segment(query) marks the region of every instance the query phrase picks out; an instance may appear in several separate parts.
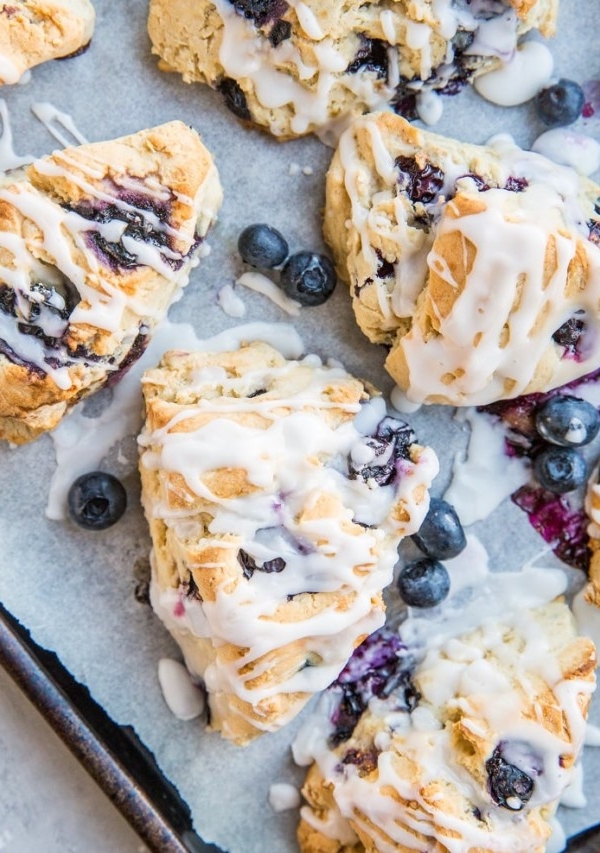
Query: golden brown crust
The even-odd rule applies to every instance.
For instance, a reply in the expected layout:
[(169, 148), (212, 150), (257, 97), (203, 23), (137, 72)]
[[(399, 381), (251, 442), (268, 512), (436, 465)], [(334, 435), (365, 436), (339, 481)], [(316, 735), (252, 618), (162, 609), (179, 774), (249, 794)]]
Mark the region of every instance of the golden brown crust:
[[(270, 345), (254, 342), (228, 353), (166, 353), (159, 367), (143, 375), (147, 420), (141, 443), (147, 448), (140, 461), (143, 502), (153, 541), (154, 606), (183, 649), (189, 668), (207, 680), (212, 727), (242, 745), (263, 731), (277, 729), (297, 714), (313, 693), (290, 687), (303, 671), (331, 665), (325, 658), (349, 647), (347, 656), (382, 619), (384, 604), (376, 578), (391, 573), (399, 537), (413, 527), (426, 508), (429, 476), (419, 475), (420, 460), (429, 454), (417, 445), (410, 445), (416, 474), (404, 491), (390, 496), (390, 509), (374, 537), (355, 519), (342, 484), (329, 477), (330, 451), (319, 444), (307, 457), (298, 439), (282, 444), (280, 466), (309, 466), (305, 476), (313, 483), (305, 495), (303, 482), (286, 487), (286, 498), (279, 497), (278, 474), (271, 486), (257, 482), (253, 454), (271, 464), (265, 441), (298, 423), (298, 418), (315, 417), (334, 442), (370, 395), (365, 384), (344, 372), (318, 368), (309, 361), (288, 361)], [(262, 500), (257, 530), (274, 529), (268, 506), (284, 500), (294, 512), (286, 523), (304, 545), (286, 557), (293, 568), (284, 567), (257, 606), (255, 588), (239, 555), (256, 546), (253, 533), (241, 530), (236, 513), (253, 516)], [(166, 471), (156, 462), (170, 438), (189, 439), (187, 459), (193, 458), (197, 441), (207, 441), (211, 425), (239, 426), (240, 441), (249, 440), (248, 461), (237, 448), (236, 464), (202, 464), (197, 476), (191, 461), (189, 471), (177, 466)], [(200, 608), (212, 613), (221, 633), (197, 636), (173, 617), (169, 602), (191, 584), (198, 597), (190, 605), (200, 620)], [(227, 633), (231, 597), (242, 595), (244, 602), (236, 615), (249, 645), (234, 642)], [(249, 649), (255, 634), (268, 629), (272, 649)], [(335, 647), (320, 635), (327, 624), (339, 624)], [(312, 582), (298, 579), (314, 553)], [(349, 561), (339, 566), (335, 554), (343, 541)], [(235, 671), (235, 681), (224, 682), (216, 673)], [(228, 514), (226, 527), (220, 519), (223, 506)], [(219, 445), (215, 459), (229, 455)], [(301, 683), (311, 684), (314, 679), (302, 677)], [(338, 672), (347, 659), (339, 660)]]
[[(159, 56), (160, 70), (179, 72), (186, 83), (201, 82), (219, 90), (237, 118), (270, 131), (280, 139), (288, 139), (325, 128), (335, 122), (392, 104), (398, 95), (395, 85), (389, 84), (385, 58), (376, 69), (360, 63), (368, 39), (394, 54), (400, 81), (426, 81), (428, 86), (444, 88), (453, 50), (452, 36), (448, 37), (435, 4), (430, 0), (361, 3), (356, 0), (330, 0), (326, 3), (309, 0), (300, 6), (272, 4), (267, 15), (255, 25), (251, 14), (243, 4), (234, 11), (231, 6), (205, 0), (190, 6), (188, 0), (151, 0), (147, 25), (154, 53)], [(545, 35), (552, 35), (556, 16), (557, 0), (509, 0), (517, 13), (516, 31), (520, 34), (538, 26)], [(467, 70), (471, 78), (499, 65), (496, 56), (461, 56), (462, 75)], [(267, 103), (253, 74), (259, 66), (263, 69), (264, 87), (280, 86), (287, 98), (274, 106)], [(421, 48), (414, 46), (411, 32), (429, 26), (427, 44)], [(227, 55), (235, 43), (242, 45), (234, 62), (228, 62)], [(363, 76), (361, 87), (356, 86), (357, 73)], [(305, 73), (306, 67), (316, 70), (311, 76)], [(326, 60), (323, 56), (324, 43), (328, 46)], [(286, 78), (281, 86), (278, 75)]]
[(90, 0), (13, 0), (0, 10), (0, 83), (15, 83), (26, 70), (49, 60), (69, 56), (87, 46), (92, 37), (95, 19), (94, 9)]
[[(40, 352), (32, 365), (27, 341), (16, 334), (17, 322), (27, 320), (14, 311), (2, 320), (11, 325), (12, 352), (0, 354), (0, 438), (20, 444), (55, 426), (67, 410), (82, 397), (99, 388), (120, 365), (140, 355), (154, 325), (164, 315), (179, 286), (185, 282), (191, 261), (190, 253), (206, 233), (221, 203), (221, 190), (216, 169), (197, 133), (178, 121), (116, 140), (67, 148), (35, 162), (16, 181), (4, 184), (0, 206), (0, 230), (19, 238), (18, 264), (31, 267), (29, 281), (48, 281), (65, 296), (65, 289), (77, 289), (79, 304), (69, 306), (70, 312), (60, 330), (60, 340), (45, 355), (69, 364), (66, 383), (46, 367)], [(150, 240), (162, 240), (175, 261), (172, 266), (154, 249), (161, 272), (136, 259), (134, 239), (143, 239), (144, 230), (150, 229)], [(123, 229), (129, 220), (137, 230), (126, 250), (119, 236), (108, 241), (97, 229), (110, 220)], [(115, 314), (106, 327), (100, 326), (92, 301), (104, 301)], [(3, 249), (2, 264), (9, 268), (18, 262), (10, 249)], [(159, 187), (163, 201), (158, 214), (152, 214), (151, 205)], [(97, 212), (103, 205), (107, 215)]]
[[(348, 281), (357, 323), (370, 341), (391, 347), (385, 366), (399, 386), (415, 401), (456, 405), (481, 404), (556, 387), (596, 368), (600, 353), (588, 347), (599, 322), (595, 306), (600, 253), (581, 231), (579, 221), (598, 221), (595, 205), (600, 186), (526, 151), (464, 143), (420, 130), (393, 113), (376, 113), (355, 121), (342, 137), (327, 174), (324, 235), (333, 252), (338, 274)], [(565, 320), (581, 315), (584, 306), (589, 313), (583, 325), (591, 331), (574, 356), (555, 335)], [(522, 223), (523, 256), (537, 259), (520, 265), (500, 260), (494, 249), (516, 223)], [(421, 196), (411, 183), (411, 174), (424, 175)], [(521, 358), (532, 367), (528, 371), (512, 368)], [(516, 351), (522, 343), (531, 349), (525, 355)], [(514, 294), (510, 303), (502, 299), (502, 292)], [(569, 210), (580, 208), (580, 217), (570, 217)], [(579, 352), (586, 352), (585, 364), (579, 361)], [(568, 203), (563, 202), (567, 185)], [(537, 244), (544, 238), (544, 250)]]

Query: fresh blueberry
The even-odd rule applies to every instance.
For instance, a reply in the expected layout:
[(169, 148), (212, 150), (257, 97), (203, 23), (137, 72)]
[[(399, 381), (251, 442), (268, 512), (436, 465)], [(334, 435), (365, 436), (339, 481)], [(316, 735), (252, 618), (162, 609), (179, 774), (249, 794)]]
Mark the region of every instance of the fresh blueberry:
[(75, 480), (68, 492), (68, 505), (71, 516), (78, 525), (88, 530), (103, 530), (115, 524), (124, 513), (127, 505), (127, 498), (125, 489), (120, 481), (112, 475), (104, 472), (96, 471), (81, 476)]
[(559, 394), (548, 399), (536, 412), (535, 419), (536, 429), (544, 439), (556, 445), (567, 446), (581, 446), (590, 443), (596, 436), (600, 428), (600, 416), (595, 406), (585, 400), (569, 395)]
[(539, 117), (544, 124), (550, 127), (556, 127), (569, 125), (575, 122), (581, 114), (585, 103), (585, 97), (582, 87), (572, 80), (561, 78), (558, 82), (540, 90), (535, 99), (535, 105)]
[(406, 604), (413, 607), (427, 608), (435, 606), (447, 597), (450, 587), (450, 579), (446, 569), (439, 561), (429, 558), (423, 558), (407, 564), (402, 570), (398, 578), (398, 589), (401, 597)]
[(553, 493), (563, 494), (573, 490), (584, 483), (587, 477), (587, 468), (585, 460), (579, 452), (572, 447), (564, 447), (552, 446), (540, 452), (533, 460), (533, 471), (541, 487)]
[(488, 776), (490, 793), (493, 800), (497, 805), (516, 811), (521, 810), (531, 797), (534, 785), (533, 780), (525, 773), (517, 767), (507, 762), (502, 756), (500, 746), (495, 749), (491, 758), (486, 761), (486, 769)]
[(266, 224), (258, 223), (249, 226), (242, 231), (238, 240), (238, 251), (245, 262), (256, 267), (268, 269), (276, 267), (284, 262), (288, 254), (288, 245), (282, 234), (274, 228)]
[(458, 555), (464, 548), (466, 544), (466, 539), (464, 531), (454, 507), (445, 500), (437, 498), (431, 498), (428, 512), (418, 532), (411, 537), (420, 550), (429, 557), (439, 560), (449, 559)]
[(282, 270), (280, 283), (283, 290), (288, 296), (306, 306), (316, 306), (322, 304), (332, 295), (337, 281), (334, 266), (328, 258), (322, 255), (308, 251), (301, 251), (289, 257)]

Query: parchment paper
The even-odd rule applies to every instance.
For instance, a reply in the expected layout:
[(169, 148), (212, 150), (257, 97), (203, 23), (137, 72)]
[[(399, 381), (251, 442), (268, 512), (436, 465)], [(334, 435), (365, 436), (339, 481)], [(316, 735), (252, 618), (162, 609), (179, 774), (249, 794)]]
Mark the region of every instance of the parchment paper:
[[(293, 766), (288, 745), (308, 710), (284, 732), (263, 737), (243, 750), (228, 744), (215, 734), (206, 734), (198, 722), (180, 722), (166, 709), (155, 674), (160, 656), (179, 657), (177, 649), (148, 606), (139, 602), (133, 594), (147, 564), (149, 540), (140, 509), (132, 441), (128, 461), (113, 459), (113, 469), (124, 476), (131, 504), (122, 522), (102, 533), (82, 532), (70, 522), (50, 521), (45, 515), (50, 480), (55, 467), (53, 441), (47, 436), (24, 448), (0, 447), (0, 478), (2, 485), (0, 599), (30, 630), (37, 643), (56, 652), (75, 677), (87, 686), (116, 722), (133, 727), (190, 807), (196, 829), (203, 838), (235, 853), (289, 852), (295, 850), (296, 812), (275, 813), (266, 802), (272, 782), (300, 783), (305, 771)], [(257, 131), (243, 129), (221, 103), (220, 96), (201, 86), (186, 86), (177, 75), (160, 74), (151, 53), (145, 27), (147, 4), (144, 0), (95, 0), (98, 18), (93, 44), (84, 56), (36, 68), (27, 84), (3, 88), (13, 127), (15, 149), (21, 154), (41, 155), (59, 146), (30, 110), (33, 103), (48, 102), (71, 115), (78, 129), (90, 141), (113, 138), (176, 118), (196, 127), (215, 156), (226, 195), (219, 222), (209, 237), (211, 252), (194, 272), (182, 300), (171, 309), (171, 321), (192, 323), (198, 337), (207, 337), (241, 322), (225, 314), (215, 301), (219, 287), (232, 282), (244, 270), (235, 249), (239, 231), (254, 221), (267, 221), (283, 231), (293, 251), (308, 247), (321, 252), (320, 215), (323, 203), (323, 176), (332, 152), (314, 138), (282, 144)], [(349, 370), (371, 380), (388, 395), (393, 385), (383, 370), (384, 350), (368, 344), (354, 324), (346, 289), (340, 285), (329, 303), (319, 308), (305, 309), (293, 321), (309, 351), (340, 359)], [(487, 104), (470, 91), (445, 101), (445, 114), (435, 130), (480, 143), (499, 131), (511, 133), (526, 148), (542, 130), (530, 105), (508, 110)], [(559, 36), (553, 46), (557, 74), (583, 82), (600, 75), (596, 44), (598, 0), (562, 0)], [(544, 547), (517, 507), (506, 501), (493, 515), (473, 529), (487, 544), (494, 569), (514, 569)], [(409, 416), (422, 442), (430, 442), (440, 455), (441, 471), (433, 493), (441, 495), (449, 479), (453, 453), (466, 446), (467, 430), (450, 409), (431, 407)], [(595, 757), (591, 748), (584, 757), (587, 809), (560, 811), (567, 835), (600, 820), (600, 775), (593, 767)], [(242, 322), (290, 322), (290, 318), (265, 297), (245, 291), (241, 293), (248, 311)], [(592, 119), (586, 126), (598, 136), (599, 123)]]

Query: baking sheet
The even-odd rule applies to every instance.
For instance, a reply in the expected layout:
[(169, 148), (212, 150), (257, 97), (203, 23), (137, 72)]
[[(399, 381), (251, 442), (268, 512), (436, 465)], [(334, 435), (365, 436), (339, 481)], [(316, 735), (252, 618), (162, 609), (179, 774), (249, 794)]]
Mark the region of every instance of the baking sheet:
[[(147, 569), (149, 539), (140, 509), (134, 443), (130, 440), (108, 454), (108, 467), (124, 478), (130, 505), (122, 522), (105, 532), (88, 534), (68, 522), (46, 518), (48, 494), (56, 466), (54, 441), (46, 435), (32, 445), (16, 449), (0, 446), (0, 467), (4, 496), (0, 519), (0, 600), (30, 631), (37, 644), (56, 652), (68, 669), (119, 724), (132, 726), (189, 806), (196, 829), (204, 839), (234, 853), (258, 853), (268, 849), (283, 853), (295, 850), (296, 812), (275, 813), (268, 804), (269, 787), (276, 781), (299, 785), (305, 772), (293, 765), (288, 745), (310, 709), (283, 732), (263, 737), (243, 750), (226, 743), (217, 735), (204, 733), (199, 722), (180, 722), (167, 710), (155, 675), (160, 657), (179, 657), (177, 649), (139, 594)], [(244, 130), (223, 106), (219, 95), (201, 86), (186, 86), (177, 75), (160, 74), (150, 50), (145, 27), (147, 4), (144, 0), (95, 0), (98, 18), (92, 46), (83, 56), (34, 69), (27, 84), (3, 88), (16, 150), (21, 155), (43, 155), (59, 145), (30, 108), (46, 101), (71, 117), (81, 134), (90, 141), (113, 138), (173, 119), (181, 119), (197, 128), (216, 159), (226, 196), (218, 224), (207, 239), (212, 250), (193, 273), (185, 295), (170, 311), (170, 322), (190, 325), (167, 329), (171, 335), (206, 338), (243, 323), (292, 323), (309, 351), (341, 360), (349, 370), (377, 384), (388, 396), (393, 386), (383, 369), (384, 350), (369, 345), (355, 326), (346, 290), (340, 285), (329, 303), (291, 318), (264, 296), (239, 290), (247, 312), (242, 319), (226, 315), (216, 300), (219, 288), (234, 281), (244, 269), (235, 251), (238, 233), (251, 222), (267, 221), (283, 231), (293, 251), (306, 248), (323, 251), (320, 229), (324, 174), (332, 152), (314, 138), (281, 144), (258, 131)], [(435, 130), (480, 143), (494, 133), (507, 132), (527, 148), (542, 129), (529, 105), (508, 110), (486, 104), (469, 90), (445, 102), (445, 113)], [(557, 74), (583, 82), (600, 75), (596, 62), (597, 0), (563, 0), (558, 38), (553, 45)], [(543, 551), (543, 544), (517, 508), (507, 501), (491, 516), (473, 527), (486, 543), (494, 569), (510, 569)], [(453, 453), (465, 447), (469, 431), (450, 409), (431, 407), (409, 416), (420, 438), (438, 450), (442, 467), (433, 492), (441, 495), (450, 477)], [(594, 752), (590, 749), (583, 758), (588, 807), (561, 811), (561, 822), (569, 836), (600, 820), (600, 774), (594, 771)], [(580, 126), (599, 136), (600, 123), (594, 118)], [(134, 398), (129, 415), (135, 420), (138, 405)], [(92, 418), (86, 436), (94, 435)], [(598, 701), (592, 715), (598, 721)]]

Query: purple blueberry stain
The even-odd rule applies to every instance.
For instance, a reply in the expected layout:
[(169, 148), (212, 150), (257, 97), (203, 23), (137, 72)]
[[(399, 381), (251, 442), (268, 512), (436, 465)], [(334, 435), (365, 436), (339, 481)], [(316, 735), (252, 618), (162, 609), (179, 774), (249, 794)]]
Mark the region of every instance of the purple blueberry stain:
[(361, 33), (360, 36), (360, 44), (353, 60), (346, 69), (346, 73), (354, 74), (360, 72), (375, 72), (377, 79), (387, 79), (388, 75), (388, 52), (389, 44), (379, 39), (372, 39)]
[(285, 568), (286, 562), (283, 558), (277, 557), (260, 564), (247, 552), (243, 549), (239, 549), (237, 557), (238, 561), (241, 566), (244, 577), (248, 580), (252, 578), (255, 571), (261, 571), (267, 573), (279, 573)]
[(376, 249), (377, 263), (377, 269), (376, 274), (379, 279), (395, 278), (395, 266), (393, 262), (386, 260), (380, 250)]
[(365, 438), (364, 443), (373, 451), (373, 457), (370, 462), (363, 464), (358, 464), (350, 457), (348, 461), (348, 474), (350, 479), (356, 479), (360, 476), (365, 482), (373, 481), (379, 486), (385, 486), (394, 483), (401, 476), (404, 469), (403, 462), (410, 459), (410, 446), (415, 443), (416, 437), (411, 427), (403, 421), (387, 416), (378, 425), (374, 434)]
[(341, 694), (340, 701), (330, 718), (334, 726), (334, 730), (330, 737), (330, 745), (335, 746), (348, 740), (351, 736), (362, 714), (373, 697), (386, 698), (394, 695), (397, 710), (412, 711), (418, 703), (420, 697), (410, 678), (414, 668), (414, 660), (403, 643), (398, 634), (388, 628), (382, 628), (366, 639), (356, 650), (332, 686)]
[(273, 22), (278, 22), (289, 9), (289, 4), (284, 0), (229, 0), (238, 14), (251, 21), (259, 28), (263, 27), (267, 24)]
[(420, 202), (427, 204), (433, 202), (442, 190), (444, 181), (444, 172), (438, 167), (428, 162), (421, 167), (413, 156), (400, 156), (395, 159), (395, 166), (399, 171), (399, 188), (405, 192), (413, 203)]
[(527, 773), (505, 759), (503, 753), (504, 744), (500, 744), (495, 748), (491, 757), (487, 760), (485, 765), (488, 777), (489, 792), (494, 803), (499, 806), (515, 811), (520, 811), (529, 801), (534, 791), (534, 781)]

